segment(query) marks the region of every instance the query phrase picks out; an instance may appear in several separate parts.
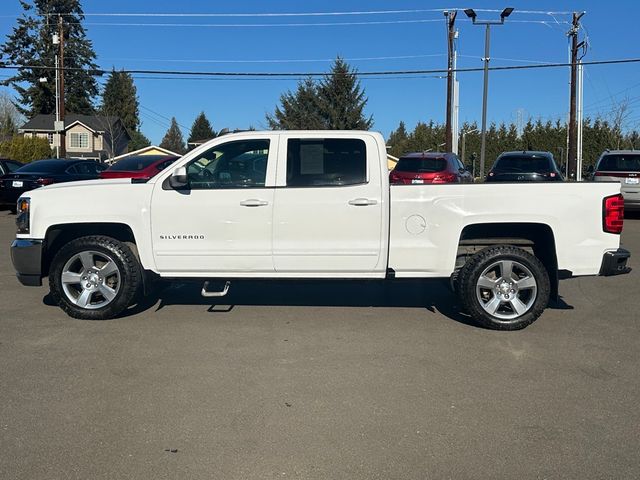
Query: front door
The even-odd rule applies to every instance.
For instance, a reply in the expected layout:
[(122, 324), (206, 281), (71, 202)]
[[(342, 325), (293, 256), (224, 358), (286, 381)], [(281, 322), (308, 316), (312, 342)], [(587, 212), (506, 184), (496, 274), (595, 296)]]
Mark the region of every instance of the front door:
[(189, 161), (186, 165), (176, 162), (174, 166), (186, 166), (189, 183), (188, 188), (177, 190), (170, 187), (167, 181), (155, 183), (151, 204), (151, 221), (154, 257), (157, 269), (164, 275), (177, 274), (199, 276), (257, 276), (274, 271), (272, 255), (272, 223), (277, 136), (273, 135), (254, 136), (250, 139), (231, 141), (214, 146)]

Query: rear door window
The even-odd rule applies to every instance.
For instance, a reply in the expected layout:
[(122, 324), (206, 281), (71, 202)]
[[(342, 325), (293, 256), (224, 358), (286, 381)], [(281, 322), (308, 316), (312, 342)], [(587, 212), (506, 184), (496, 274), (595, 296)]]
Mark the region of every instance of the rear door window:
[(366, 148), (365, 142), (360, 139), (294, 139), (288, 139), (287, 150), (287, 186), (294, 187), (305, 187), (342, 186), (367, 183)]

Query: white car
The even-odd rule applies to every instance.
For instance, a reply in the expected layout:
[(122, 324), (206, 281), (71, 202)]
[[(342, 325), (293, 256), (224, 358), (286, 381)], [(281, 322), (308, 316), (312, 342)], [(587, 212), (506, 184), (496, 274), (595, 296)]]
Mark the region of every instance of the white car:
[[(619, 183), (389, 185), (385, 144), (381, 134), (362, 131), (254, 131), (224, 135), (200, 146), (148, 181), (120, 179), (53, 185), (23, 194), (18, 203), (18, 235), (12, 246), (12, 259), (21, 283), (38, 286), (47, 275), (53, 297), (70, 316), (85, 319), (105, 319), (117, 316), (150, 288), (152, 278), (219, 280), (250, 278), (327, 279), (452, 278), (466, 311), (485, 327), (510, 330), (522, 328), (534, 321), (557, 293), (559, 272), (576, 276), (624, 273), (629, 252), (619, 248), (623, 206)], [(224, 295), (229, 283), (221, 292), (210, 292), (203, 286), (203, 295)]]

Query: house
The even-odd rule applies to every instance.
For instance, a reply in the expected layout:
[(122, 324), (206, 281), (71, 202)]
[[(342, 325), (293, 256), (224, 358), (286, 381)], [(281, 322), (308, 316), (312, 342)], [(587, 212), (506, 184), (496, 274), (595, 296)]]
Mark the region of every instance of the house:
[(396, 157), (387, 153), (387, 162), (388, 170), (390, 170), (390, 171), (394, 169), (399, 160), (400, 159)]
[(128, 157), (133, 156), (156, 155), (179, 156), (181, 155), (162, 147), (152, 145), (130, 152), (129, 152), (107, 160), (106, 162), (111, 164)]
[[(64, 120), (66, 158), (80, 158), (104, 161), (127, 152), (127, 146), (131, 138), (119, 117), (96, 115), (87, 115), (67, 114)], [(54, 149), (60, 145), (60, 136), (54, 129), (55, 115), (36, 115), (19, 129), (18, 133), (24, 136), (47, 138), (52, 149)]]

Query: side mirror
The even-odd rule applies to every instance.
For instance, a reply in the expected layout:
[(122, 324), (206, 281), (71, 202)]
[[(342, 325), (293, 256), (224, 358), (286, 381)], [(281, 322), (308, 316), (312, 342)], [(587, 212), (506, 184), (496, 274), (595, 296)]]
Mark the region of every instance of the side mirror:
[(170, 186), (174, 189), (183, 189), (188, 186), (189, 182), (186, 167), (179, 167), (174, 170), (172, 174), (169, 178), (169, 182)]
[(587, 169), (587, 172), (591, 174), (594, 172), (594, 167), (593, 165), (589, 165)]

